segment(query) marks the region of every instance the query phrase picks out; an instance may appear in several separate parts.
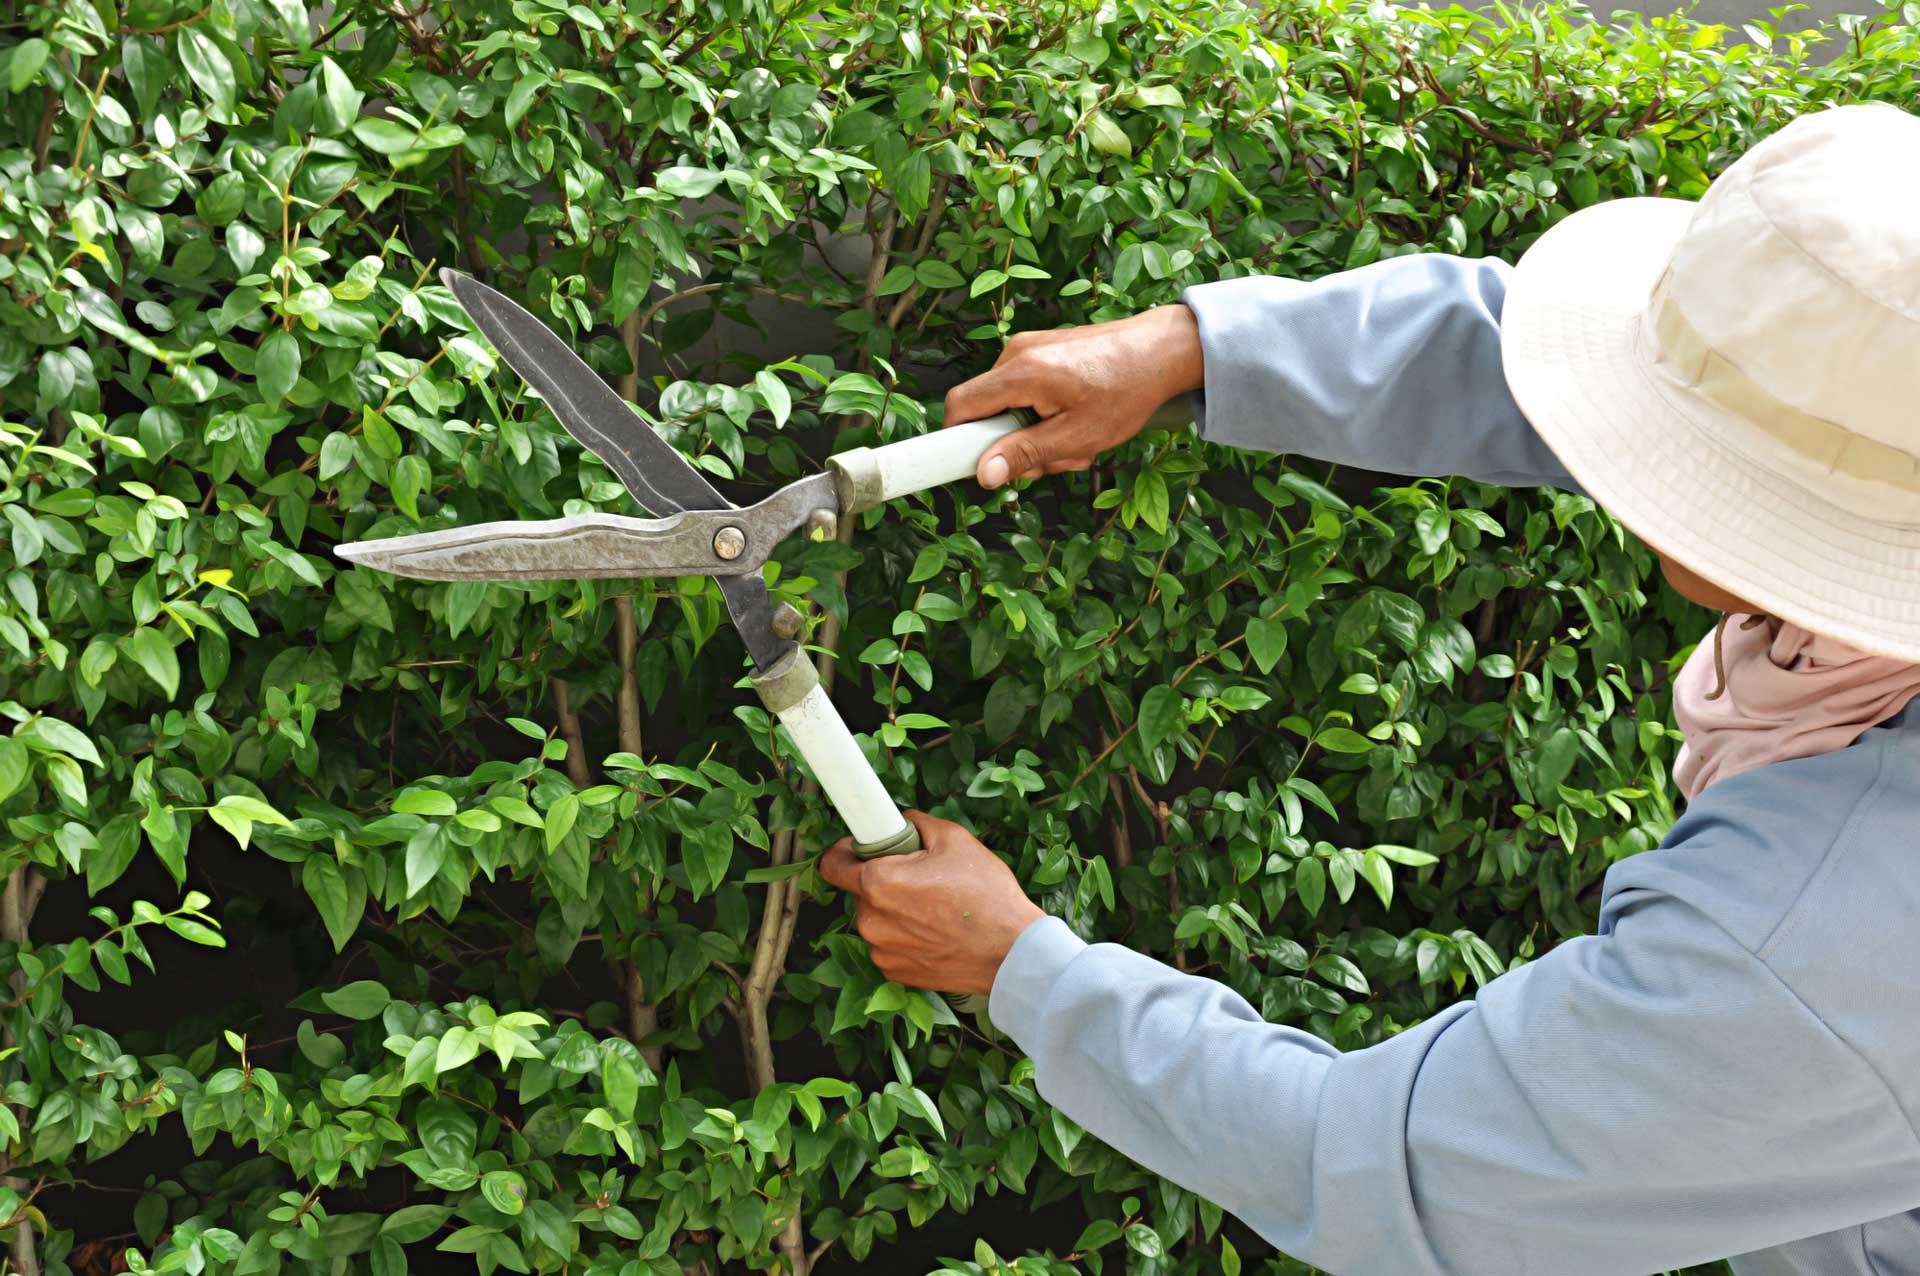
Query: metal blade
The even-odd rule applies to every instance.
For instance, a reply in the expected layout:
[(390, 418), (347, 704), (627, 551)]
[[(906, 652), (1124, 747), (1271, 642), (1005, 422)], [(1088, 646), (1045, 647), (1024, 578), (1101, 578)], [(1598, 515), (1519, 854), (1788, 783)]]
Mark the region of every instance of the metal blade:
[(735, 628), (740, 635), (758, 671), (764, 672), (772, 668), (794, 645), (791, 641), (778, 637), (772, 628), (773, 606), (763, 576), (756, 575), (719, 577), (717, 581)]
[(338, 556), (373, 569), (416, 579), (442, 580), (591, 579), (695, 576), (759, 578), (760, 570), (780, 540), (836, 507), (837, 496), (831, 475), (821, 474), (793, 483), (752, 507), (717, 511), (682, 511), (663, 519), (638, 519), (616, 514), (593, 513), (548, 520), (515, 520), (484, 523), (336, 546)]
[(557, 519), (493, 522), (336, 546), (338, 556), (371, 568), (409, 578), (441, 581), (628, 578), (717, 574), (731, 565), (714, 555), (711, 520), (728, 518), (724, 512), (684, 512), (663, 520), (644, 520), (599, 513)]
[[(665, 563), (663, 557), (678, 550), (697, 557), (700, 546), (664, 544), (657, 529), (675, 520), (647, 521), (611, 515), (589, 515), (557, 520), (496, 522), (392, 538), (335, 545), (335, 554), (353, 563), (406, 578), (441, 581), (617, 578), (706, 574), (703, 562)], [(773, 632), (771, 598), (761, 574), (716, 577), (731, 618), (758, 670), (770, 669), (793, 645)]]
[[(611, 467), (641, 506), (657, 516), (696, 510), (727, 510), (735, 508), (543, 323), (503, 294), (455, 270), (442, 270), (442, 280), (506, 362), (541, 395), (564, 428)], [(772, 604), (762, 576), (756, 573), (717, 578), (731, 617), (758, 669), (769, 669), (793, 645), (772, 632)]]
[(564, 428), (613, 469), (637, 501), (650, 513), (662, 516), (685, 510), (713, 510), (733, 507), (712, 485), (543, 323), (506, 296), (467, 275), (448, 269), (440, 277), (502, 357), (544, 399)]

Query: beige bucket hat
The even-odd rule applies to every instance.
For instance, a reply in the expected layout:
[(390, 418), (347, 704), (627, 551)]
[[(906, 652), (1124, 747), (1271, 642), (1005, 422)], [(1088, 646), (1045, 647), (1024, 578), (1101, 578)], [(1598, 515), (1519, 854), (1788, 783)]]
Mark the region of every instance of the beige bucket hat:
[(1742, 156), (1696, 202), (1658, 198), (1620, 199), (1581, 210), (1552, 227), (1524, 254), (1511, 279), (1502, 314), (1503, 361), (1508, 385), (1523, 413), (1587, 492), (1651, 545), (1775, 616), (1869, 652), (1920, 663), (1920, 119), (1886, 104), (1834, 107), (1799, 117)]

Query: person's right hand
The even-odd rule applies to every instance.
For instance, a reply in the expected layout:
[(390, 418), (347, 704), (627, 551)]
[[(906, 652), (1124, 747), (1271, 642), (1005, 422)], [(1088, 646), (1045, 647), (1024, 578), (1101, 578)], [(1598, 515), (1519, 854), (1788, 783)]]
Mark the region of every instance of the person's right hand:
[(1186, 305), (1171, 303), (1125, 319), (1063, 330), (1022, 332), (1011, 337), (993, 369), (948, 391), (944, 418), (948, 425), (984, 419), (1013, 407), (1031, 407), (1042, 419), (1038, 425), (1007, 435), (984, 453), (976, 471), (980, 485), (994, 489), (1011, 479), (1088, 468), (1099, 453), (1133, 438), (1162, 404), (1184, 392), (1201, 388), (1204, 382), (1202, 353), (1196, 321)]

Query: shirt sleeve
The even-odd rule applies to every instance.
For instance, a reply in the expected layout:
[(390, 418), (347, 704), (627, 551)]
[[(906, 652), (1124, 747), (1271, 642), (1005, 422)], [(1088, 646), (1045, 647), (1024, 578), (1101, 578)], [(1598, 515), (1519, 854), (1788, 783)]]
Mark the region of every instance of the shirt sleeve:
[(1188, 287), (1180, 298), (1196, 316), (1205, 363), (1205, 388), (1192, 396), (1196, 425), (1203, 439), (1245, 449), (1302, 455), (1323, 461), (1412, 476), (1459, 475), (1510, 486), (1580, 489), (1518, 409), (1506, 386), (1501, 356), (1499, 319), (1511, 266), (1499, 260), (1413, 253), (1311, 281), (1258, 275)]
[(1233, 990), (1111, 944), (1085, 944), (1057, 919), (1038, 920), (1019, 936), (993, 987), (989, 1013), (1033, 1058), (1040, 1095), (1127, 1157), (1228, 1209), (1284, 1252), (1338, 1276), (1630, 1276), (1703, 1262), (1900, 1212), (1920, 1197), (1920, 1159), (1911, 1127), (1881, 1077), (1728, 932), (1682, 897), (1635, 888), (1617, 896), (1599, 934), (1572, 940), (1385, 1043), (1344, 1054), (1298, 1030), (1266, 1023)]

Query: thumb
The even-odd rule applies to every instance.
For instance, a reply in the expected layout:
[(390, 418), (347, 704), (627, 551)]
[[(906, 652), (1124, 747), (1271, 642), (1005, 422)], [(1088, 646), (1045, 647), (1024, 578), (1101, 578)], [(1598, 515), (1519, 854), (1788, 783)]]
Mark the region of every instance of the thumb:
[(1005, 436), (986, 450), (977, 466), (977, 478), (982, 487), (997, 488), (1013, 478), (1043, 471), (1049, 463), (1091, 454), (1091, 450), (1076, 435), (1077, 418), (1073, 412), (1065, 412)]
[(863, 874), (865, 863), (852, 853), (850, 838), (843, 838), (827, 851), (817, 866), (820, 876), (831, 885), (858, 896), (863, 893)]

